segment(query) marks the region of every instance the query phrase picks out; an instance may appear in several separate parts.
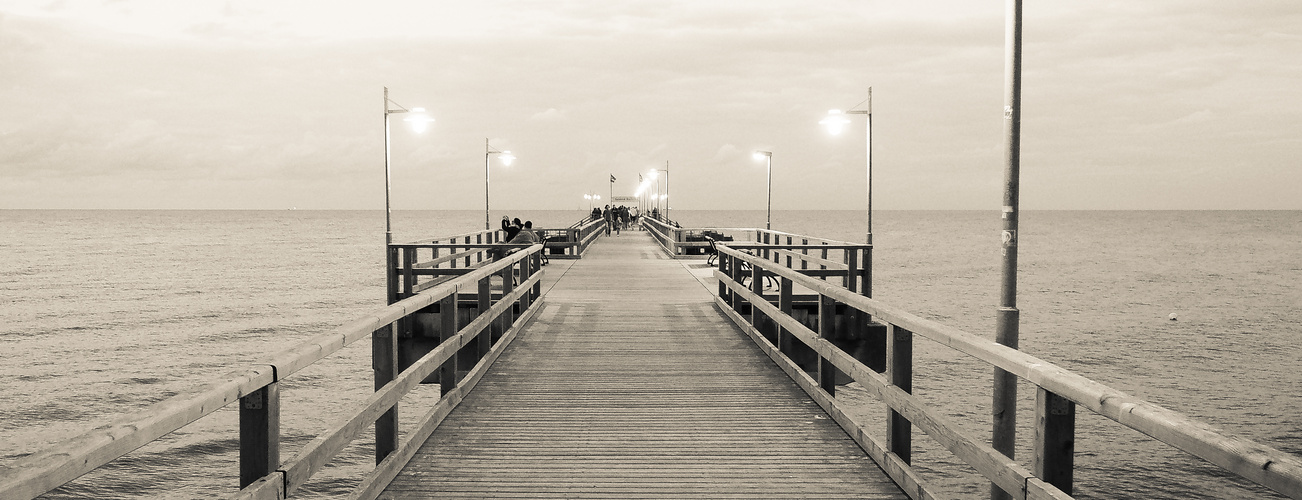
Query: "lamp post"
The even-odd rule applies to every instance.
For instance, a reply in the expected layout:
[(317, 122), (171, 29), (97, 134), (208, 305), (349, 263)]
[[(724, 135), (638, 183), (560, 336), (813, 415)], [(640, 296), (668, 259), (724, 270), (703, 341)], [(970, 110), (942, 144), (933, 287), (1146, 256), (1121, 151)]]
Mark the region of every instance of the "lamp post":
[(872, 87), (868, 88), (867, 109), (861, 110), (851, 109), (846, 111), (836, 110), (830, 110), (827, 117), (819, 122), (826, 127), (832, 135), (838, 135), (850, 121), (845, 115), (866, 115), (867, 131), (866, 149), (867, 192), (867, 222), (866, 243), (872, 244), (872, 128)]
[[(1006, 0), (1005, 32), (1004, 183), (1002, 214), (1002, 249), (1000, 302), (997, 312), (996, 343), (1015, 349), (1019, 348), (1019, 310), (1016, 304), (1019, 200), (1022, 37), (1022, 0)], [(996, 367), (993, 373), (992, 410), (992, 447), (1012, 460), (1016, 446), (1017, 376)], [(1007, 499), (1012, 497), (992, 483), (991, 498), (995, 500)], [(1070, 474), (1066, 486), (1070, 493)], [(1069, 463), (1065, 470), (1071, 471)]]
[(756, 151), (753, 156), (758, 160), (765, 160), (767, 165), (767, 205), (766, 230), (771, 230), (771, 188), (772, 184), (771, 167), (771, 162), (772, 152), (766, 151)]
[[(657, 213), (663, 213), (665, 221), (669, 221), (669, 211), (670, 207), (667, 201), (670, 192), (669, 185), (669, 162), (666, 160), (666, 168), (662, 169), (652, 169), (649, 173), (650, 178), (655, 182), (655, 188), (657, 204)], [(659, 172), (664, 172), (664, 192), (660, 194)], [(664, 202), (664, 208), (663, 212), (659, 212), (660, 202), (662, 199)]]
[[(389, 98), (389, 89), (384, 86), (383, 91), (385, 163), (386, 247), (392, 243), (391, 218), (391, 198), (390, 135), (389, 114), (411, 113), (413, 114), (403, 120), (411, 123), (414, 130), (419, 133), (424, 131), (428, 123), (435, 121), (426, 115), (424, 108), (413, 108), (409, 110), (396, 103)], [(391, 103), (395, 108), (390, 108)]]
[(488, 230), (492, 229), (490, 223), (489, 213), (490, 203), (490, 155), (495, 154), (499, 154), (499, 159), (504, 165), (509, 166), (515, 158), (509, 151), (500, 151), (491, 147), (488, 137), (485, 140), (485, 229)]

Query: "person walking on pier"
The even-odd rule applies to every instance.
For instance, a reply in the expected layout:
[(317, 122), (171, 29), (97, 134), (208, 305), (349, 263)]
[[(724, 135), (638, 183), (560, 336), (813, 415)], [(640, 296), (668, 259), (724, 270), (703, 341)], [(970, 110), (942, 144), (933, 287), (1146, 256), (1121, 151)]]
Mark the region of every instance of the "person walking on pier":
[(606, 205), (603, 214), (604, 219), (606, 224), (605, 232), (608, 237), (611, 233), (613, 224), (613, 217), (614, 215), (610, 206), (611, 205)]

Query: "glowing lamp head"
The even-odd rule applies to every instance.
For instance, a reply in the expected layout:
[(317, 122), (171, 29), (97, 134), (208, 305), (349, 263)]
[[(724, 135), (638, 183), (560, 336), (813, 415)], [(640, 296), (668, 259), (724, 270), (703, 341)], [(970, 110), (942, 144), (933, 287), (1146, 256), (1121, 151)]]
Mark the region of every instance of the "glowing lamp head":
[(654, 180), (658, 178), (658, 170), (657, 170), (652, 169), (648, 174), (649, 178)]
[(827, 117), (820, 121), (820, 124), (824, 125), (832, 135), (839, 135), (850, 121), (845, 115), (843, 111), (834, 109), (835, 110), (829, 110)]
[(434, 118), (427, 115), (425, 108), (416, 107), (410, 110), (409, 115), (403, 120), (409, 123), (413, 130), (418, 133), (422, 133), (428, 128), (428, 124), (434, 122)]
[(509, 150), (505, 151), (502, 151), (499, 157), (500, 161), (506, 166), (510, 166), (511, 164), (516, 158)]
[(754, 159), (762, 161), (772, 157), (772, 153), (767, 151), (754, 151)]

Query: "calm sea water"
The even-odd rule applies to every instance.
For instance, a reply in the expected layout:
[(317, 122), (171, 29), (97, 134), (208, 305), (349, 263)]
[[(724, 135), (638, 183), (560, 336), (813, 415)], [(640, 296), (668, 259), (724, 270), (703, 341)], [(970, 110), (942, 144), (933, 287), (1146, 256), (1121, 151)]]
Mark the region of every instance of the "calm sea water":
[[(383, 213), (335, 211), (0, 211), (0, 465), (122, 415), (341, 324), (383, 304)], [(1244, 437), (1302, 455), (1302, 244), (1302, 212), (1026, 212), (1022, 214), (1018, 302), (1023, 350), (1099, 381)], [(991, 339), (998, 300), (999, 220), (996, 212), (881, 212), (874, 214), (875, 298)], [(49, 494), (49, 498), (208, 498), (233, 492), (237, 480), (235, 411), (229, 407)], [(1273, 498), (1271, 493), (1243, 485), (1214, 468), (1082, 410), (1078, 415), (1077, 496), (1083, 498)], [(369, 343), (362, 342), (290, 379), (284, 390), (283, 457), (287, 459), (370, 391)], [(915, 393), (936, 404), (974, 436), (988, 438), (990, 368), (920, 340)], [(858, 211), (775, 211), (773, 229), (862, 242), (865, 216)], [(396, 242), (482, 228), (482, 211), (395, 212)], [(981, 499), (988, 487), (919, 435), (914, 461), (950, 495)], [(306, 489), (303, 496), (330, 497), (348, 491), (373, 459), (365, 436)], [(683, 226), (755, 227), (764, 225), (763, 211), (673, 211)], [(563, 227), (583, 216), (578, 210), (512, 213), (541, 227)], [(1020, 460), (1029, 458), (1031, 386), (1021, 386)], [(862, 411), (872, 419), (881, 409), (864, 402)]]

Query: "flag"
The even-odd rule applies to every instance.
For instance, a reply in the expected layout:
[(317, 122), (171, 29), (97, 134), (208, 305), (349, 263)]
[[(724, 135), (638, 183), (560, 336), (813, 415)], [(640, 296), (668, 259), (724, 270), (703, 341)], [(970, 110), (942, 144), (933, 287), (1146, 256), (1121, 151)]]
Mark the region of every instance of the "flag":
[(612, 174), (610, 176), (610, 182), (613, 183), (616, 181), (616, 177)]
[(639, 183), (644, 182), (641, 174), (639, 174)]

